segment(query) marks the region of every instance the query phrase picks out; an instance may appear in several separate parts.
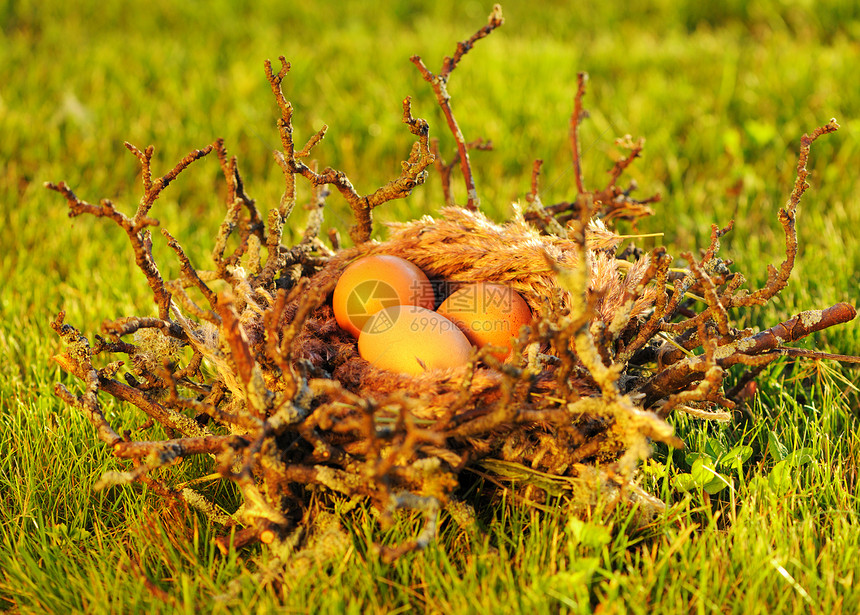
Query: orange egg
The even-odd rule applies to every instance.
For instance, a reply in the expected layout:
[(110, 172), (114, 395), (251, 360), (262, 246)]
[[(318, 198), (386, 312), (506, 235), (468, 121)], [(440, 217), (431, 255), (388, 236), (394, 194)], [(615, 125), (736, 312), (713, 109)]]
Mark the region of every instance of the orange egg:
[(432, 310), (417, 306), (404, 305), (383, 308), (368, 319), (358, 338), (358, 348), (361, 356), (379, 368), (409, 374), (421, 374), (426, 370), (455, 367), (467, 364), (472, 346), (466, 337), (455, 324)]
[(462, 285), (441, 303), (437, 312), (457, 324), (472, 343), (480, 348), (487, 345), (502, 347), (505, 351), (493, 354), (500, 360), (505, 360), (512, 350), (514, 339), (518, 336), (521, 326), (529, 324), (533, 318), (530, 309), (521, 295), (506, 285), (485, 282)]
[(340, 327), (357, 337), (361, 329), (373, 314), (386, 307), (400, 305), (416, 305), (432, 310), (434, 306), (434, 297), (432, 285), (422, 270), (407, 260), (391, 255), (372, 255), (357, 259), (344, 270), (335, 288), (332, 300), (335, 317)]

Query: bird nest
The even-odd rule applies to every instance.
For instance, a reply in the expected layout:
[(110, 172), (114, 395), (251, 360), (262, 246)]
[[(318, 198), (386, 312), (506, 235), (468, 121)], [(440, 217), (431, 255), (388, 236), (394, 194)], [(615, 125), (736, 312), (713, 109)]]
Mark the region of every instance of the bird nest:
[[(587, 76), (580, 74), (571, 123), (571, 141), (577, 192), (571, 201), (544, 207), (539, 196), (539, 163), (535, 164), (530, 194), (506, 223), (495, 223), (481, 213), (468, 158), (469, 144), (465, 142), (451, 110), (445, 85), (467, 50), (503, 22), (497, 6), (488, 22), (433, 74), (418, 57), (411, 58), (433, 88), (459, 147), (452, 163), (443, 162), (425, 121), (412, 116), (410, 100), (403, 101), (403, 121), (417, 139), (399, 177), (369, 195), (360, 195), (342, 172), (303, 163), (324, 134), (323, 128), (299, 151), (293, 142), (292, 107), (281, 90), (290, 65), (265, 69), (281, 114), (278, 123), (283, 149), (275, 154), (285, 178), (285, 195), (264, 220), (221, 140), (189, 154), (165, 175), (152, 177), (152, 150), (126, 146), (141, 162), (144, 194), (133, 216), (125, 215), (109, 200), (88, 204), (63, 183), (47, 185), (65, 196), (71, 216), (87, 214), (111, 219), (127, 233), (137, 263), (152, 291), (158, 315), (127, 317), (107, 323), (91, 343), (59, 315), (52, 325), (67, 346), (54, 360), (83, 383), (79, 394), (57, 383), (56, 394), (85, 414), (117, 458), (132, 463), (126, 470), (105, 473), (97, 487), (142, 481), (162, 496), (182, 499), (232, 530), (218, 541), (223, 550), (257, 541), (287, 541), (327, 501), (312, 494), (337, 494), (367, 500), (387, 518), (399, 507), (423, 511), (426, 526), (410, 543), (383, 550), (389, 559), (432, 540), (439, 510), (453, 498), (461, 471), (472, 470), (500, 484), (514, 477), (531, 486), (532, 498), (551, 480), (578, 505), (592, 505), (600, 493), (637, 508), (646, 519), (663, 505), (636, 485), (635, 470), (654, 440), (681, 447), (666, 418), (675, 410), (707, 419), (727, 420), (745, 383), (767, 364), (784, 354), (830, 356), (784, 346), (813, 332), (854, 318), (855, 310), (846, 304), (803, 313), (759, 333), (732, 327), (727, 310), (764, 304), (786, 286), (797, 252), (795, 223), (798, 203), (806, 187), (806, 161), (812, 141), (838, 127), (834, 120), (802, 138), (796, 185), (779, 216), (786, 238), (785, 259), (760, 290), (745, 290), (745, 278), (718, 255), (720, 239), (731, 228), (713, 228), (710, 244), (698, 257), (684, 253), (685, 267), (674, 267), (665, 249), (618, 251), (623, 238), (613, 231), (614, 220), (644, 216), (659, 196), (637, 201), (616, 182), (642, 150), (642, 141), (621, 140), (630, 152), (613, 166), (607, 187), (590, 191), (583, 186), (577, 137)], [(396, 255), (416, 264), (435, 282), (499, 282), (517, 290), (532, 310), (533, 322), (521, 329), (507, 362), (485, 349), (474, 351), (467, 365), (408, 375), (379, 369), (360, 357), (355, 340), (337, 325), (331, 303), (332, 290), (343, 269), (358, 257), (373, 254)], [(153, 258), (150, 211), (166, 186), (191, 163), (214, 150), (228, 185), (226, 216), (214, 242), (210, 270), (193, 265), (176, 238), (161, 230), (182, 267), (179, 279), (164, 280)], [(390, 225), (386, 241), (371, 240), (373, 208), (408, 194), (436, 168), (449, 203), (434, 216)], [(195, 487), (152, 472), (199, 455), (212, 459), (200, 475), (235, 482), (244, 503), (228, 511)], [(354, 211), (353, 247), (342, 248), (336, 231), (324, 242), (319, 236), (327, 185), (338, 189)], [(311, 183), (309, 223), (297, 245), (283, 246), (283, 230), (297, 201), (297, 176)], [(136, 407), (148, 418), (142, 427), (115, 426), (106, 419), (99, 398), (100, 391)], [(460, 167), (469, 201), (458, 207), (451, 198), (450, 177)], [(722, 387), (728, 369), (744, 365), (733, 389)], [(125, 361), (103, 360), (118, 353)]]

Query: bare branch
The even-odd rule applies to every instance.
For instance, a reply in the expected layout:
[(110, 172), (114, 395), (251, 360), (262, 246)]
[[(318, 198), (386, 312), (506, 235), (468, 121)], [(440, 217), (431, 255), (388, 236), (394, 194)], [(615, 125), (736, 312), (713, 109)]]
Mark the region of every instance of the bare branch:
[(411, 56), (410, 60), (418, 68), (426, 82), (430, 84), (446, 119), (449, 128), (456, 142), (459, 156), (458, 157), (467, 192), (467, 209), (474, 211), (479, 209), (480, 205), (471, 168), (466, 141), (460, 128), (454, 116), (447, 87), (449, 77), (462, 58), (473, 46), (477, 41), (487, 36), (495, 29), (504, 23), (500, 4), (495, 4), (487, 24), (469, 39), (459, 43), (453, 57), (444, 57), (442, 69), (438, 75), (434, 75), (427, 67), (418, 55)]
[(582, 102), (585, 92), (586, 84), (588, 80), (588, 74), (584, 72), (577, 73), (577, 89), (574, 101), (574, 109), (570, 119), (569, 128), (569, 137), (575, 178), (578, 194), (583, 194), (586, 192), (583, 180), (580, 148), (578, 131), (581, 121), (587, 117), (587, 112), (583, 109)]

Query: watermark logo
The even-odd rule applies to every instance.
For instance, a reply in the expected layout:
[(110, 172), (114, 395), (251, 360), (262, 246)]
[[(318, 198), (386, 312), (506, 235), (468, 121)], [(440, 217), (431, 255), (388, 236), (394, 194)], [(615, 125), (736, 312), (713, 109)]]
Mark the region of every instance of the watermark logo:
[[(396, 306), (401, 304), (401, 300), (395, 288), (381, 280), (366, 280), (355, 287), (347, 297), (346, 308), (347, 317), (360, 331), (374, 314), (388, 307)], [(388, 318), (387, 325), (383, 323), (383, 319), (377, 319), (373, 324), (374, 333), (381, 333), (393, 324)]]
[(447, 301), (447, 309), (453, 312), (488, 313), (499, 313), (506, 314), (511, 312), (513, 303), (513, 288), (497, 284), (490, 285), (466, 285), (451, 293)]
[(383, 309), (369, 316), (370, 323), (362, 332), (375, 335), (383, 333), (391, 329), (394, 325), (395, 321), (388, 310)]

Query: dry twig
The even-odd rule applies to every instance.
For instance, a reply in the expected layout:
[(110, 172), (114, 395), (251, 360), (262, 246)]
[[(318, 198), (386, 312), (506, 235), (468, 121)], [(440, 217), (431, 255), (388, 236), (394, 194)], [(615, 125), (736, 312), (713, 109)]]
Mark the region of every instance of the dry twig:
[(496, 3), (488, 19), (488, 23), (474, 34), (468, 40), (459, 42), (454, 55), (445, 57), (441, 71), (437, 74), (432, 73), (424, 63), (420, 56), (414, 55), (410, 59), (420, 71), (423, 77), (432, 87), (437, 100), (442, 110), (449, 128), (457, 145), (458, 155), (456, 159), (459, 163), (467, 191), (467, 209), (474, 211), (480, 208), (480, 201), (478, 196), (468, 153), (469, 147), (454, 116), (447, 87), (450, 76), (462, 58), (474, 45), (478, 41), (484, 38), (504, 23), (501, 6)]

